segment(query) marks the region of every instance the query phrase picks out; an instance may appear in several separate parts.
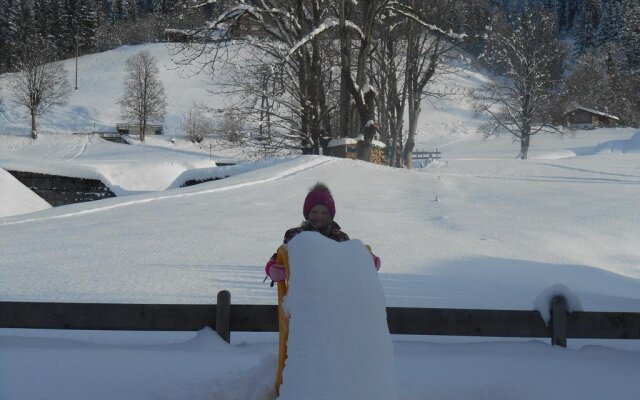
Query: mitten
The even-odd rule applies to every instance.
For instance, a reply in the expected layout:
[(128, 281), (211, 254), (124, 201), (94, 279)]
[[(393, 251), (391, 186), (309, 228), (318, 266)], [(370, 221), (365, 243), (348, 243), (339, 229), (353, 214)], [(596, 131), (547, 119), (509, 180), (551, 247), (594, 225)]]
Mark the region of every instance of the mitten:
[(286, 276), (285, 269), (286, 268), (282, 265), (274, 263), (270, 267), (267, 273), (270, 278), (275, 282), (277, 282), (284, 281)]
[(376, 271), (379, 271), (381, 267), (381, 261), (379, 257), (378, 256), (374, 256), (374, 264)]
[(265, 272), (268, 277), (269, 275), (269, 271), (272, 265), (276, 264), (276, 260), (275, 257), (271, 257), (267, 263), (266, 262), (265, 268)]

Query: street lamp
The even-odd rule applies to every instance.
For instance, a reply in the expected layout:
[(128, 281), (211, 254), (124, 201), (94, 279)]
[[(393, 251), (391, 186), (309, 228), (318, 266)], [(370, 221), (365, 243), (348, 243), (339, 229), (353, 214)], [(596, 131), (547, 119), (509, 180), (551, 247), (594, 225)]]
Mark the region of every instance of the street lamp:
[(78, 28), (77, 19), (76, 22), (76, 26), (75, 43), (76, 47), (75, 62), (75, 89), (77, 92), (78, 88), (78, 55), (79, 51), (78, 34)]

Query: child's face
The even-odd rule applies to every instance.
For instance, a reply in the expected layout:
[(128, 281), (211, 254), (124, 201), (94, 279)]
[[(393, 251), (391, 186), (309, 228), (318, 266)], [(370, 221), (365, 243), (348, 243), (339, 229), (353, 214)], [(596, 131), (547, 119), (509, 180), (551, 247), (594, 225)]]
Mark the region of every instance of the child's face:
[(321, 205), (315, 205), (311, 210), (308, 217), (309, 221), (313, 222), (317, 227), (326, 227), (330, 219), (330, 215), (328, 210), (325, 206)]

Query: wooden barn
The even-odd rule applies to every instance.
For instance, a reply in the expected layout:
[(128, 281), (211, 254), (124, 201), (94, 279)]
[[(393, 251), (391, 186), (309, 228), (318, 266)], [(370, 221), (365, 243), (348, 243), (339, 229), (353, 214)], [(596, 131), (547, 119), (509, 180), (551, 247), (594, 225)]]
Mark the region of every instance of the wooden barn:
[(578, 107), (565, 114), (568, 126), (576, 128), (587, 129), (591, 129), (599, 127), (606, 127), (617, 126), (619, 121), (618, 117), (598, 111), (582, 107)]
[[(140, 131), (140, 128), (138, 124), (126, 123), (117, 123), (116, 126), (117, 132), (121, 135), (125, 134), (132, 135), (139, 135)], [(163, 135), (163, 129), (162, 125), (147, 124), (145, 128), (145, 135)]]
[(344, 158), (357, 159), (357, 153), (358, 149), (357, 144), (357, 140), (353, 138), (341, 138), (337, 139), (333, 139), (328, 143), (327, 147), (327, 151), (325, 155), (336, 157)]
[[(362, 149), (362, 145), (363, 141), (352, 138), (341, 138), (337, 139), (333, 139), (328, 143), (325, 155), (343, 158), (357, 159)], [(371, 162), (379, 164), (386, 164), (386, 157), (385, 153), (386, 145), (380, 141), (374, 140), (372, 143), (372, 147)]]
[(273, 24), (272, 18), (267, 14), (262, 15), (265, 20), (264, 22), (256, 20), (252, 14), (245, 13), (240, 16), (237, 22), (231, 28), (231, 36), (237, 38), (249, 36), (264, 38), (268, 36), (268, 33), (263, 28), (266, 23), (267, 26)]

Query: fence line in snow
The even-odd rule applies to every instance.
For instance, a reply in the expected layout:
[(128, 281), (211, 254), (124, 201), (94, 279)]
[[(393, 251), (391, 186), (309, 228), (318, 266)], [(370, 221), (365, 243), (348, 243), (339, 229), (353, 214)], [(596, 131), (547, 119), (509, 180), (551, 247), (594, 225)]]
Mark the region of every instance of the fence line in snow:
[[(0, 302), (0, 328), (107, 330), (158, 331), (196, 331), (208, 326), (216, 330), (223, 339), (229, 342), (231, 332), (278, 332), (278, 313), (276, 305), (253, 305), (231, 304), (229, 291), (220, 291), (215, 305), (203, 304), (194, 305), (148, 304), (14, 302)], [(566, 347), (568, 338), (617, 339), (640, 339), (640, 313), (620, 312), (590, 312), (576, 311), (568, 313), (565, 297), (559, 296), (551, 300), (551, 320), (546, 325), (538, 311), (387, 307), (387, 320), (390, 334), (504, 337), (551, 338), (551, 344)]]

